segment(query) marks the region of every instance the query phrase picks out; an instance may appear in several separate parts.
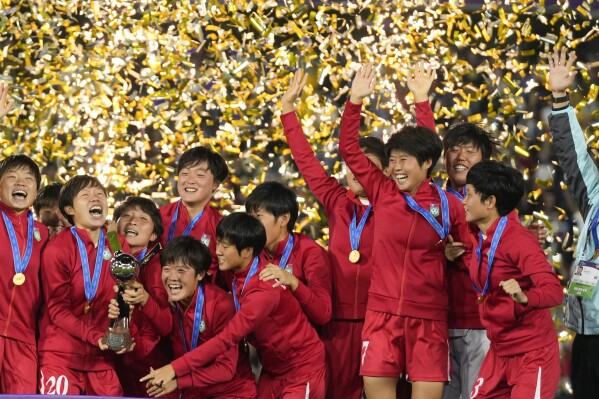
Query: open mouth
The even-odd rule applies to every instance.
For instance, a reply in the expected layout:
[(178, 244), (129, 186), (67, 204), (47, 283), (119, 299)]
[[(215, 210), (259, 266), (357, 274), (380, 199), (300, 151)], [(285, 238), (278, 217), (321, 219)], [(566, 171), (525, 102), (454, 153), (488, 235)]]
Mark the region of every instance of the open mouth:
[(193, 193), (197, 192), (197, 189), (195, 188), (188, 187), (190, 188), (185, 188), (184, 191), (186, 192)]
[(456, 164), (453, 169), (458, 172), (461, 172), (469, 170), (467, 169), (469, 168), (464, 165), (460, 164)]
[(407, 181), (408, 176), (405, 174), (396, 174), (395, 176), (396, 180), (400, 183)]
[(139, 233), (136, 231), (132, 229), (126, 229), (125, 231), (125, 235), (127, 236), (131, 236), (135, 237), (138, 236)]
[(102, 207), (98, 205), (94, 205), (96, 206), (92, 206), (89, 210), (89, 213), (94, 217), (101, 217), (103, 212)]
[(182, 286), (179, 284), (168, 284), (169, 292), (172, 296), (174, 296), (180, 293), (182, 289)]
[(12, 194), (13, 197), (17, 199), (23, 199), (27, 198), (27, 193), (23, 190), (15, 190)]

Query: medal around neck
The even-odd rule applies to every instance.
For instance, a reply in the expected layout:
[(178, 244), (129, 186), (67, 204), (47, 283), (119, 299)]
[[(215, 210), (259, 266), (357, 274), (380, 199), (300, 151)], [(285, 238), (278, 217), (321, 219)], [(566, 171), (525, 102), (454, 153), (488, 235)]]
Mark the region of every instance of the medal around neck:
[(129, 321), (129, 305), (123, 301), (122, 294), (125, 290), (135, 279), (138, 275), (140, 266), (138, 260), (132, 255), (123, 252), (117, 237), (116, 232), (109, 232), (107, 236), (109, 240), (111, 248), (115, 251), (110, 263), (110, 270), (113, 277), (118, 283), (118, 291), (116, 299), (119, 305), (119, 315), (117, 319), (112, 319), (107, 331), (104, 336), (104, 341), (109, 348), (114, 351), (120, 351), (131, 346), (132, 340), (128, 325)]

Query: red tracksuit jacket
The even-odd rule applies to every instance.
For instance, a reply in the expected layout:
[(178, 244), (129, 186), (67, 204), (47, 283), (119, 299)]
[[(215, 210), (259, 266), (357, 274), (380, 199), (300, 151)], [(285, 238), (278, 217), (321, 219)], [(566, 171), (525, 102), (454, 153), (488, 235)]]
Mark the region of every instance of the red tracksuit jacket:
[[(286, 265), (286, 269), (292, 269), (292, 273), (299, 281), (298, 288), (293, 293), (310, 321), (317, 325), (324, 325), (330, 320), (332, 312), (331, 297), (331, 269), (328, 255), (324, 249), (312, 239), (304, 234), (292, 233), (294, 238), (293, 248)], [(263, 263), (270, 263), (279, 264), (290, 235), (279, 243), (273, 257), (264, 249), (261, 255)]]
[[(370, 288), (367, 308), (370, 310), (417, 318), (446, 321), (448, 312), (448, 293), (446, 271), (446, 262), (443, 252), (445, 242), (439, 243), (440, 237), (422, 215), (410, 209), (394, 181), (385, 176), (360, 150), (358, 141), (361, 105), (354, 104), (348, 101), (343, 116), (340, 138), (340, 150), (344, 159), (362, 186), (376, 211), (374, 215), (374, 241), (372, 263), (374, 269)], [(458, 199), (448, 194), (451, 228), (450, 233), (457, 241), (466, 234), (467, 228), (463, 206)], [(439, 194), (428, 179), (422, 183), (413, 199), (422, 207), (428, 210), (432, 204), (440, 206)], [(471, 251), (467, 250), (464, 259), (469, 259)], [(437, 217), (438, 222), (442, 224), (441, 217)]]
[[(110, 299), (117, 297), (112, 287), (117, 283), (110, 274), (110, 260), (113, 254), (107, 239), (105, 247), (110, 251), (105, 252), (99, 285), (95, 297), (91, 300), (89, 312), (85, 315), (84, 310), (86, 302), (82, 267), (76, 240), (69, 229), (64, 229), (49, 242), (43, 253), (42, 282), (47, 310), (43, 317), (44, 328), (40, 333), (38, 348), (41, 364), (53, 364), (81, 371), (94, 371), (114, 369), (114, 352), (110, 350), (101, 351), (98, 346), (98, 341), (105, 333), (109, 324), (107, 312)], [(95, 266), (96, 248), (85, 230), (76, 229), (85, 245), (89, 261), (90, 273), (93, 277)], [(128, 252), (129, 248), (124, 238), (118, 235), (124, 252)]]
[[(15, 274), (14, 263), (10, 241), (4, 220), (0, 217), (0, 250), (2, 254), (0, 261), (2, 273), (0, 273), (0, 335), (32, 345), (36, 345), (37, 317), (38, 309), (42, 301), (39, 274), (42, 249), (48, 239), (48, 229), (42, 224), (34, 220), (34, 234), (32, 252), (28, 265), (24, 273), (26, 280), (21, 286), (14, 286), (13, 279)], [(27, 210), (18, 215), (10, 208), (0, 202), (0, 210), (4, 212), (11, 221), (16, 234), (21, 256), (25, 253), (27, 242), (28, 227)]]
[[(147, 390), (145, 382), (141, 384), (138, 380), (149, 372), (150, 367), (159, 368), (171, 361), (170, 348), (166, 348), (161, 340), (161, 336), (169, 335), (172, 318), (168, 297), (161, 280), (161, 271), (160, 256), (158, 252), (143, 268), (138, 276), (138, 280), (149, 294), (148, 301), (144, 307), (137, 306), (132, 315), (130, 330), (136, 343), (135, 349), (131, 352), (117, 358), (119, 363), (117, 369), (125, 394), (142, 397), (147, 395)], [(134, 254), (136, 257), (140, 252)]]
[[(492, 347), (499, 356), (510, 356), (524, 353), (554, 343), (557, 338), (549, 308), (562, 304), (563, 291), (559, 281), (534, 235), (520, 224), (515, 210), (509, 216), (494, 257), (486, 300), (480, 306), (480, 314)], [(473, 255), (469, 265), (471, 278), (475, 280), (478, 287), (483, 288), (487, 277), (487, 261), (492, 238), (500, 219), (498, 219), (488, 230), (481, 249), (482, 263), (479, 268), (477, 257)], [(515, 278), (528, 298), (527, 306), (517, 303), (499, 286), (500, 282)]]
[[(204, 209), (204, 213), (190, 232), (190, 236), (202, 241), (210, 250), (212, 254), (212, 262), (208, 272), (212, 277), (210, 281), (224, 287), (224, 278), (218, 268), (218, 259), (216, 255), (216, 227), (222, 218), (222, 215), (208, 203)], [(160, 240), (163, 247), (166, 245), (171, 224), (172, 219), (179, 201), (177, 201), (160, 207), (160, 211), (164, 228), (164, 231)], [(181, 236), (190, 222), (189, 216), (185, 206), (181, 201), (178, 218), (175, 227), (174, 238)]]
[[(303, 177), (314, 195), (323, 206), (328, 219), (329, 233), (329, 248), (328, 252), (331, 264), (333, 286), (332, 293), (332, 320), (364, 320), (371, 278), (371, 259), (374, 237), (373, 208), (361, 234), (359, 247), (360, 259), (357, 263), (349, 262), (349, 255), (351, 248), (349, 228), (355, 208), (357, 212), (357, 225), (367, 208), (351, 190), (347, 189), (334, 178), (328, 175), (314, 154), (294, 111), (281, 116), (285, 134), (294, 159)], [(416, 103), (416, 116), (418, 124), (435, 131), (433, 116), (429, 101)]]
[(290, 291), (281, 287), (273, 288), (271, 282), (259, 281), (258, 274), (265, 264), (261, 264), (259, 270), (242, 290), (250, 266), (234, 275), (237, 286), (237, 296), (240, 302), (240, 310), (216, 336), (185, 355), (176, 360), (172, 364), (177, 376), (184, 376), (215, 359), (222, 353), (238, 346), (244, 337), (257, 349), (264, 372), (276, 377), (299, 376), (319, 371), (325, 364), (325, 355), (324, 346), (313, 327), (302, 310), (298, 302)]
[[(255, 391), (255, 377), (251, 369), (246, 353), (237, 345), (229, 348), (216, 356), (215, 360), (200, 368), (194, 368), (191, 373), (178, 378), (178, 389), (193, 389), (184, 393), (184, 397), (193, 396), (193, 392), (197, 389), (201, 396), (212, 397), (224, 396), (229, 397), (235, 397)], [(208, 342), (224, 329), (235, 315), (235, 309), (232, 296), (212, 284), (204, 284), (205, 296), (202, 320), (205, 324), (205, 329), (200, 332), (198, 340), (198, 348)], [(178, 315), (173, 313), (173, 323), (170, 335), (171, 343), (176, 359), (185, 355)], [(197, 289), (189, 307), (183, 314), (183, 326), (187, 345), (190, 345), (193, 327)]]

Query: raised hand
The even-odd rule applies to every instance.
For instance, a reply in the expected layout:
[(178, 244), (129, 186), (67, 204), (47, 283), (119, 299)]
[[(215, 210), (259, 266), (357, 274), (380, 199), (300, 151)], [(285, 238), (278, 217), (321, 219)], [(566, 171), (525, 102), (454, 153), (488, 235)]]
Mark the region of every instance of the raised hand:
[(432, 84), (436, 77), (436, 70), (431, 65), (425, 66), (423, 62), (418, 62), (413, 72), (408, 75), (407, 83), (409, 90), (413, 93), (415, 102), (428, 101), (428, 94), (432, 85)]
[(14, 99), (8, 97), (8, 91), (9, 93), (8, 85), (4, 83), (0, 83), (0, 119), (4, 117), (12, 108), (14, 104)]
[(352, 83), (350, 101), (355, 104), (361, 104), (363, 99), (371, 94), (374, 90), (376, 83), (376, 68), (371, 64), (364, 64), (360, 70), (357, 73)]
[(548, 79), (550, 89), (554, 94), (554, 98), (557, 94), (561, 96), (564, 94), (565, 90), (571, 86), (578, 71), (572, 71), (571, 68), (577, 58), (573, 50), (569, 54), (566, 47), (562, 47), (561, 52), (555, 47), (553, 54), (548, 57), (549, 70)]
[(301, 93), (308, 79), (308, 75), (303, 72), (305, 71), (298, 69), (291, 80), (290, 84), (287, 90), (281, 98), (282, 112), (284, 114), (294, 111), (295, 107), (295, 102), (298, 97)]

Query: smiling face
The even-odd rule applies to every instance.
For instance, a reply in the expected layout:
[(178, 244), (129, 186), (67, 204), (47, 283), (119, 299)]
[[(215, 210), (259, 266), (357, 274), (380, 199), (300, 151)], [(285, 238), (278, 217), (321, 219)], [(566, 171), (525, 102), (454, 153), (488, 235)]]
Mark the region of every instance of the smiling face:
[(44, 207), (39, 210), (39, 221), (45, 225), (48, 229), (49, 233), (49, 238), (51, 238), (65, 228), (70, 227), (70, 225), (66, 219), (62, 214), (59, 209), (57, 205), (50, 207)]
[(72, 217), (75, 226), (88, 231), (95, 231), (100, 229), (104, 224), (106, 220), (108, 211), (108, 203), (106, 194), (102, 187), (92, 186), (87, 186), (80, 190), (73, 198), (73, 205), (64, 207), (65, 212)]
[(0, 180), (0, 201), (12, 209), (19, 214), (31, 207), (36, 196), (38, 188), (35, 176), (29, 168), (25, 167), (21, 167), (7, 171)]
[(178, 192), (184, 205), (191, 207), (203, 206), (209, 201), (214, 191), (218, 187), (219, 182), (215, 181), (214, 177), (206, 162), (203, 162), (192, 166), (181, 169), (178, 176), (177, 187)]
[(427, 178), (427, 172), (432, 164), (432, 160), (426, 160), (421, 166), (418, 162), (418, 159), (414, 156), (401, 151), (393, 150), (390, 155), (388, 168), (391, 176), (401, 191), (414, 195), (420, 186)]
[[(362, 186), (353, 174), (353, 172), (346, 165), (345, 169), (346, 173), (346, 179), (349, 189), (356, 195), (360, 197), (367, 197)], [(381, 162), (378, 157), (369, 153), (365, 156), (370, 159), (378, 168), (382, 170), (382, 166)]]
[(134, 253), (147, 247), (150, 242), (155, 240), (157, 237), (154, 231), (155, 227), (151, 217), (138, 206), (132, 206), (122, 212), (117, 222), (117, 229), (119, 233), (123, 235)]
[(462, 202), (466, 215), (466, 221), (477, 225), (483, 232), (484, 235), (487, 229), (490, 225), (498, 216), (495, 206), (495, 197), (492, 196), (483, 201), (481, 200), (481, 196), (474, 188), (471, 184), (466, 184), (466, 195)]
[(448, 149), (445, 155), (445, 162), (446, 168), (450, 181), (455, 188), (458, 189), (465, 185), (468, 172), (473, 166), (482, 160), (482, 151), (473, 144), (461, 144), (448, 148)]
[(167, 264), (162, 267), (161, 279), (164, 287), (167, 293), (169, 302), (180, 303), (184, 309), (188, 307), (194, 295), (198, 285), (205, 275), (196, 274), (196, 270), (191, 266), (179, 261), (172, 264)]
[(266, 230), (266, 243), (265, 247), (267, 251), (273, 254), (279, 242), (283, 241), (289, 233), (288, 228), (290, 217), (289, 212), (278, 217), (276, 217), (271, 213), (260, 207), (256, 212), (249, 212), (249, 214), (259, 220)]
[(219, 269), (222, 271), (228, 271), (237, 272), (243, 270), (249, 263), (252, 258), (252, 248), (243, 249), (240, 253), (235, 245), (226, 240), (217, 240), (216, 253), (219, 264)]

